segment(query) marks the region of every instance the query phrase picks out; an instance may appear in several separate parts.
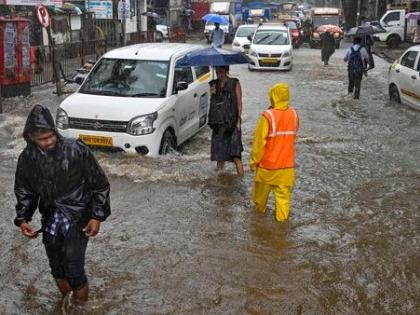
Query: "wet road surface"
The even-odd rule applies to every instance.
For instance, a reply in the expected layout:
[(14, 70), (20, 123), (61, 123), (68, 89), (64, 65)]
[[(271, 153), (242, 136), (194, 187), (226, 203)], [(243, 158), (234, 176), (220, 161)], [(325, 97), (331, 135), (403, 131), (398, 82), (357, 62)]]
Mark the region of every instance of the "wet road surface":
[[(86, 313), (95, 314), (418, 314), (420, 307), (420, 127), (420, 113), (388, 101), (386, 83), (387, 63), (377, 60), (377, 67), (363, 81), (360, 101), (346, 100), (346, 66), (342, 60), (344, 49), (337, 51), (327, 68), (320, 64), (320, 51), (303, 48), (296, 51), (292, 72), (248, 72), (246, 65), (233, 66), (230, 73), (240, 79), (244, 92), (243, 131), (245, 178), (236, 178), (233, 164), (224, 173), (216, 173), (214, 163), (209, 161), (210, 131), (207, 127), (181, 147), (178, 153), (154, 159), (145, 157), (97, 152), (98, 160), (110, 178), (112, 189), (112, 215), (102, 226), (101, 233), (89, 243), (87, 257), (87, 271), (90, 279), (91, 297)], [(7, 113), (0, 115), (0, 170), (1, 186), (0, 237), (2, 242), (0, 276), (0, 314), (55, 314), (61, 312), (60, 298), (52, 280), (41, 240), (27, 240), (12, 224), (14, 213), (13, 177), (16, 158), (25, 144), (20, 137), (27, 112), (32, 104), (40, 102), (55, 110), (60, 100), (51, 94), (52, 88), (42, 88), (32, 98), (7, 100), (4, 106)], [(247, 165), (254, 127), (261, 112), (268, 106), (267, 89), (280, 80), (290, 84), (293, 105), (299, 112), (301, 124), (296, 148), (297, 180), (293, 195), (291, 218), (287, 225), (274, 222), (273, 199), (269, 203), (270, 210), (265, 217), (254, 213), (250, 197), (253, 177)], [(33, 225), (39, 225), (37, 216)]]

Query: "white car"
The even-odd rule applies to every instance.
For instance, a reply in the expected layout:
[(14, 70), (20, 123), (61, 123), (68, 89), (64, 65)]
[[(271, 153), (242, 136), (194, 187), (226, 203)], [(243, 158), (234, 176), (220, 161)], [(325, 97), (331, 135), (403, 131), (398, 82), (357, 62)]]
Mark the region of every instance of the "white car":
[(169, 30), (167, 25), (161, 24), (157, 24), (156, 27), (156, 41), (160, 42), (164, 40), (164, 39), (168, 39), (169, 34)]
[(247, 24), (243, 25), (240, 25), (237, 30), (235, 36), (235, 37), (232, 43), (232, 50), (242, 52), (245, 52), (244, 45), (249, 45), (251, 41), (247, 38), (249, 37), (253, 38), (252, 37), (254, 33), (258, 26), (257, 24)]
[(126, 152), (154, 156), (167, 153), (194, 135), (206, 124), (208, 111), (210, 70), (208, 66), (179, 68), (176, 63), (188, 53), (203, 47), (198, 45), (174, 43), (149, 43), (123, 47), (106, 53), (95, 65), (77, 92), (65, 99), (57, 110), (56, 123), (60, 134), (66, 137), (82, 139), (87, 145), (121, 150)]
[(292, 47), (292, 41), (289, 29), (285, 26), (280, 24), (263, 24), (257, 28), (253, 36), (249, 51), (250, 62), (247, 67), (251, 70), (261, 69), (270, 70), (286, 70), (288, 71), (292, 69), (293, 62)]
[(399, 103), (402, 103), (416, 109), (420, 110), (420, 44), (409, 48), (403, 53), (401, 57), (390, 66), (388, 74), (388, 79), (389, 95), (391, 99)]

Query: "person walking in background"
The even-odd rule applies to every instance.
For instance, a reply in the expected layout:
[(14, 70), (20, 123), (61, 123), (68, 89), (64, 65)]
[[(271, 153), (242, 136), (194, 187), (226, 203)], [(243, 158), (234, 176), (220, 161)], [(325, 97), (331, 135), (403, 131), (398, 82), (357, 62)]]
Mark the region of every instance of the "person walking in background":
[(413, 44), (420, 44), (420, 20), (417, 20), (417, 24), (415, 28), (414, 26), (413, 33)]
[(365, 48), (369, 56), (369, 58), (367, 64), (367, 70), (373, 69), (375, 66), (372, 50), (372, 46), (374, 45), (374, 42), (371, 36), (369, 35), (365, 35), (367, 36), (363, 36), (362, 39), (361, 45)]
[(242, 95), (241, 86), (238, 79), (228, 77), (229, 66), (216, 66), (217, 79), (209, 82), (211, 97), (209, 113), (209, 119), (208, 124), (212, 130), (211, 147), (211, 161), (217, 161), (217, 170), (223, 170), (226, 161), (234, 161), (238, 175), (243, 175), (244, 171), (241, 156), (243, 149), (241, 134)]
[(348, 81), (349, 79), (348, 88), (348, 95), (352, 95), (354, 90), (354, 99), (359, 99), (360, 95), (360, 91), (363, 74), (366, 69), (366, 66), (369, 60), (369, 56), (365, 48), (361, 44), (361, 37), (355, 37), (353, 41), (353, 45), (348, 49), (344, 58), (344, 61), (348, 63)]
[(215, 27), (210, 36), (211, 46), (217, 48), (222, 48), (222, 46), (224, 43), (225, 39), (225, 35), (223, 29), (220, 28), (220, 24), (216, 22), (215, 24), (214, 22)]
[(268, 110), (263, 113), (258, 122), (255, 130), (251, 155), (250, 156), (250, 168), (255, 174), (252, 197), (257, 211), (265, 214), (269, 193), (273, 190), (275, 199), (275, 217), (277, 221), (282, 222), (288, 219), (291, 202), (291, 196), (295, 178), (295, 154), (294, 150), (296, 135), (299, 128), (299, 119), (296, 110), (289, 105), (289, 89), (287, 84), (283, 83), (278, 83), (271, 88), (268, 94), (271, 104)]
[[(27, 144), (19, 157), (16, 170), (14, 191), (17, 199), (15, 225), (19, 227), (23, 235), (30, 238), (34, 238), (43, 233), (43, 241), (49, 261), (51, 272), (63, 297), (68, 297), (68, 301), (75, 305), (83, 305), (88, 299), (88, 282), (85, 272), (85, 253), (89, 237), (95, 236), (99, 231), (101, 222), (105, 220), (110, 214), (110, 186), (106, 176), (88, 147), (79, 140), (67, 139), (60, 136), (55, 127), (53, 118), (50, 112), (45, 106), (35, 105), (29, 114), (24, 129), (23, 136)], [(41, 214), (42, 229), (38, 231), (34, 231), (30, 223), (33, 215), (37, 207)], [(68, 295), (73, 292), (72, 298)]]
[(330, 56), (335, 53), (335, 40), (333, 35), (328, 31), (325, 32), (320, 35), (321, 53), (321, 58), (324, 63), (324, 65), (328, 65)]

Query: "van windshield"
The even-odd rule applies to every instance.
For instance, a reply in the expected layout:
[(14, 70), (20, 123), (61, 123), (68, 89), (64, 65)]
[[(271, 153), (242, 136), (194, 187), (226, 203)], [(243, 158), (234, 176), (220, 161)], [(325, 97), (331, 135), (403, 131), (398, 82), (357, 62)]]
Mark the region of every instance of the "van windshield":
[(319, 15), (320, 16), (314, 16), (313, 19), (313, 24), (315, 28), (316, 28), (323, 25), (337, 25), (337, 27), (340, 23), (339, 18), (339, 16), (335, 15), (336, 16), (332, 15), (328, 16), (328, 15), (323, 16)]
[(129, 97), (154, 97), (161, 98), (166, 96), (166, 90), (168, 71), (168, 62), (164, 61), (134, 60), (118, 59), (102, 58), (91, 72), (79, 91), (80, 93), (89, 94)]

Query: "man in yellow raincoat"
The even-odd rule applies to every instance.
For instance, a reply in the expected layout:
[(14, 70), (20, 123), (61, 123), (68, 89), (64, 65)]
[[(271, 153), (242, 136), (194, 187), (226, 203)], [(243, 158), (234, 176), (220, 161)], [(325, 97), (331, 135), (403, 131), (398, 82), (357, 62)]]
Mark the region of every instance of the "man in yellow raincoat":
[(255, 172), (253, 192), (253, 199), (257, 211), (264, 213), (266, 212), (266, 206), (270, 191), (274, 191), (276, 209), (275, 214), (276, 220), (281, 222), (288, 219), (292, 189), (294, 185), (295, 178), (294, 173), (294, 148), (297, 131), (299, 127), (299, 120), (298, 115), (295, 109), (289, 106), (289, 89), (287, 84), (283, 83), (278, 83), (270, 89), (268, 94), (271, 104), (270, 108), (263, 113), (257, 124), (255, 131), (250, 161), (251, 170)]

